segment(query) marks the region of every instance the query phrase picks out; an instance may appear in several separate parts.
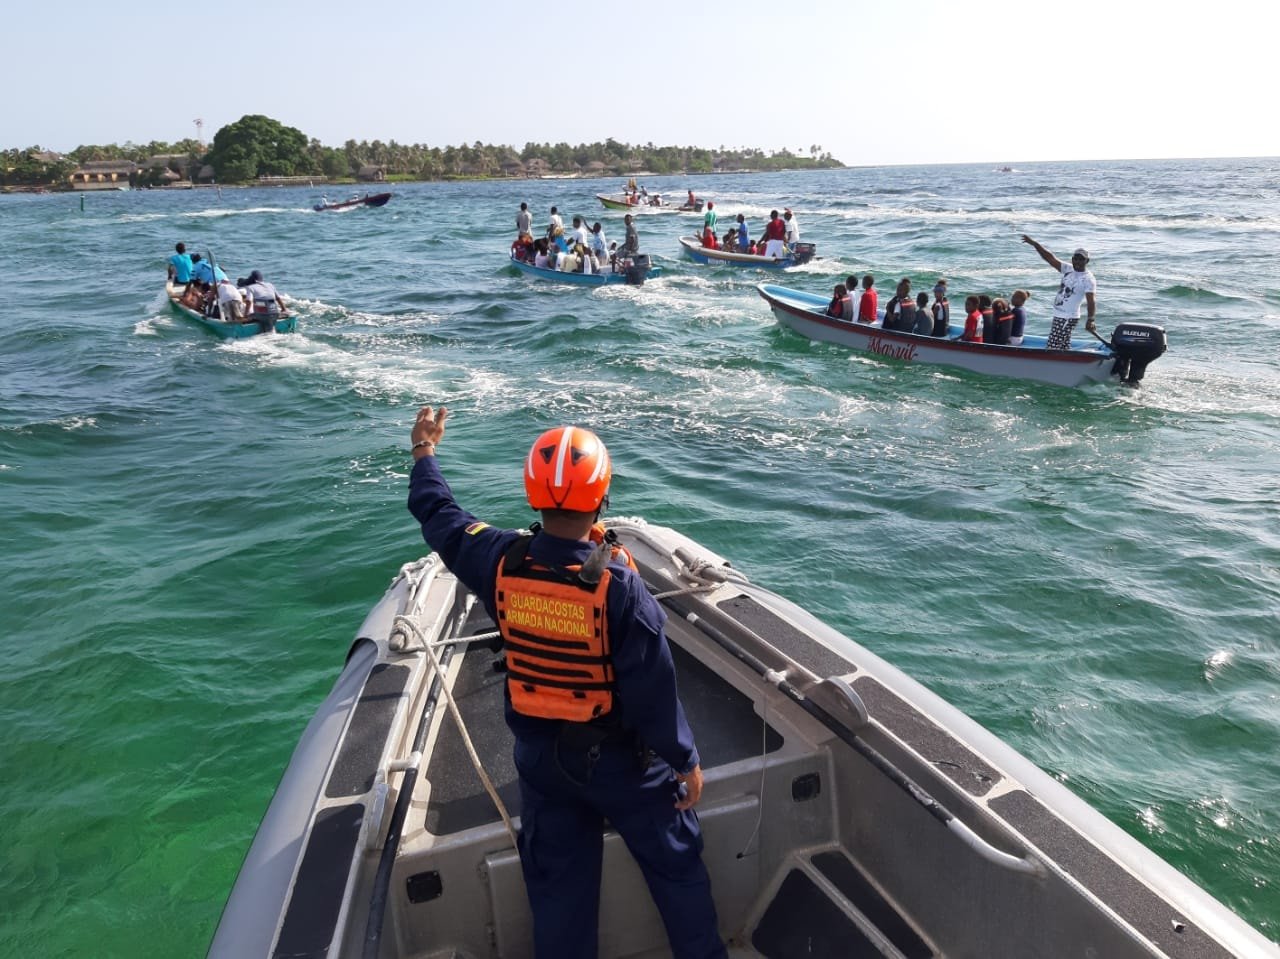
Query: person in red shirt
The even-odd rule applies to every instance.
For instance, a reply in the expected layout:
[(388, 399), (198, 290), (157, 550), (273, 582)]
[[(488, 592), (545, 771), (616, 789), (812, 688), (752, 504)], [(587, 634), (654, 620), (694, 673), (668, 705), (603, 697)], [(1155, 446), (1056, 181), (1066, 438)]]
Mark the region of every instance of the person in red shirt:
[(764, 255), (780, 259), (786, 255), (785, 242), (786, 224), (779, 216), (777, 209), (771, 211), (769, 220), (766, 225), (764, 234), (765, 248)]
[(704, 227), (701, 239), (702, 247), (708, 249), (718, 249), (718, 243), (713, 229), (708, 225)]
[(983, 343), (983, 315), (979, 306), (979, 297), (971, 295), (967, 297), (965, 303), (966, 317), (964, 331), (960, 339), (969, 342)]
[(863, 291), (859, 305), (857, 318), (858, 322), (873, 323), (877, 320), (878, 295), (873, 286), (874, 280), (872, 275), (868, 274), (863, 277), (862, 283)]

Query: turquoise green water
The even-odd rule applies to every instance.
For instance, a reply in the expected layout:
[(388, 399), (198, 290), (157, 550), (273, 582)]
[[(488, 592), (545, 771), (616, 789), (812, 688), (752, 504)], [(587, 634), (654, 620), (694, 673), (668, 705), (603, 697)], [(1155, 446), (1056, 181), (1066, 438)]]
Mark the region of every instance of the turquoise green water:
[[(1061, 254), (1087, 245), (1099, 283), (1099, 327), (1150, 319), (1168, 326), (1171, 348), (1138, 392), (1073, 391), (869, 359), (779, 330), (752, 285), (773, 277), (682, 263), (676, 238), (694, 218), (644, 216), (639, 232), (666, 272), (642, 288), (584, 290), (540, 284), (503, 266), (518, 202), (590, 216), (620, 240), (621, 220), (593, 200), (612, 180), (406, 185), (385, 209), (313, 214), (319, 190), (270, 189), (88, 195), (0, 198), (0, 606), (6, 667), (0, 673), (5, 866), (0, 872), (0, 953), (8, 955), (201, 956), (251, 837), (302, 728), (335, 677), (356, 627), (400, 565), (425, 551), (405, 507), (408, 430), (419, 402), (446, 402), (454, 412), (441, 457), (463, 503), (495, 523), (524, 524), (518, 466), (534, 434), (560, 421), (598, 429), (615, 457), (614, 511), (676, 526), (914, 675), (999, 734), (1273, 938), (1280, 934), (1280, 751), (1280, 518), (1275, 479), (1280, 461), (1280, 271), (1275, 258), (1280, 160), (1031, 165), (1006, 175), (975, 165), (652, 180), (648, 188), (712, 195), (723, 214), (745, 212), (757, 232), (771, 207), (792, 206), (822, 258), (780, 282), (825, 293), (849, 272), (948, 280), (955, 294), (1032, 289), (1031, 328), (1044, 332), (1056, 277), (1017, 236), (1027, 231)], [(163, 261), (177, 240), (214, 252), (235, 276), (256, 266), (302, 303), (300, 334), (225, 344), (172, 312), (162, 299)]]

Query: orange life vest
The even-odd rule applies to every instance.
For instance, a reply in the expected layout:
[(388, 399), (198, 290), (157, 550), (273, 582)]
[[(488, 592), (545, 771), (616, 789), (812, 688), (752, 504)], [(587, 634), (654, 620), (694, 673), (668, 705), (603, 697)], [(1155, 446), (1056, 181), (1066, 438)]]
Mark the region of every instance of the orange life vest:
[(554, 569), (536, 564), (526, 556), (532, 536), (518, 538), (499, 562), (496, 581), (496, 604), (498, 623), (507, 655), (507, 685), (513, 708), (522, 715), (584, 723), (611, 711), (615, 684), (607, 630), (606, 600), (611, 574), (607, 567), (596, 585), (585, 584), (575, 575), (581, 566)]

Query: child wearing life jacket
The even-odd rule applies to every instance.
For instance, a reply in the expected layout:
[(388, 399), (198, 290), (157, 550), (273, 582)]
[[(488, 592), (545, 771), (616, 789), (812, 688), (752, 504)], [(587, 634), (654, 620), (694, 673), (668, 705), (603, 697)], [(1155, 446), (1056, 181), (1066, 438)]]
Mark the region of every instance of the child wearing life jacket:
[(1026, 319), (1024, 305), (1031, 294), (1027, 291), (1019, 289), (1013, 292), (1010, 300), (1011, 310), (1010, 336), (1009, 341), (1010, 345), (1022, 345)]
[(834, 293), (833, 298), (826, 311), (826, 314), (834, 318), (842, 319), (847, 318), (846, 313), (846, 305), (849, 299), (847, 287), (843, 284), (836, 284), (834, 288)]
[(982, 318), (982, 334), (984, 342), (994, 342), (995, 338), (993, 303), (992, 298), (984, 294), (978, 296), (979, 308)]
[(1001, 298), (995, 298), (992, 305), (993, 325), (993, 335), (992, 342), (1007, 345), (1010, 341), (1010, 336), (1012, 325), (1013, 313), (1007, 302)]

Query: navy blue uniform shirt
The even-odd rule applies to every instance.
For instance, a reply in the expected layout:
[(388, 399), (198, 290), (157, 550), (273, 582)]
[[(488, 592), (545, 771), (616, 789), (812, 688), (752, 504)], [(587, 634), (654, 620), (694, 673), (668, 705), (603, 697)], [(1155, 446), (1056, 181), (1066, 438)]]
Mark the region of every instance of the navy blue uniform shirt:
[[(608, 633), (616, 686), (612, 716), (639, 735), (641, 742), (682, 775), (700, 763), (692, 734), (677, 694), (673, 659), (662, 627), (667, 617), (634, 571), (616, 562), (610, 564), (611, 579), (606, 602)], [(458, 506), (434, 456), (424, 456), (415, 463), (410, 477), (409, 510), (420, 523), (424, 539), (457, 578), (480, 599), (489, 615), (497, 622), (495, 600), (498, 563), (520, 533), (514, 530), (492, 528)], [(541, 532), (531, 542), (528, 555), (537, 564), (562, 567), (584, 563), (594, 545)], [(561, 725), (560, 721), (526, 716), (513, 711), (509, 695), (505, 696), (507, 723), (518, 738), (554, 738)]]

